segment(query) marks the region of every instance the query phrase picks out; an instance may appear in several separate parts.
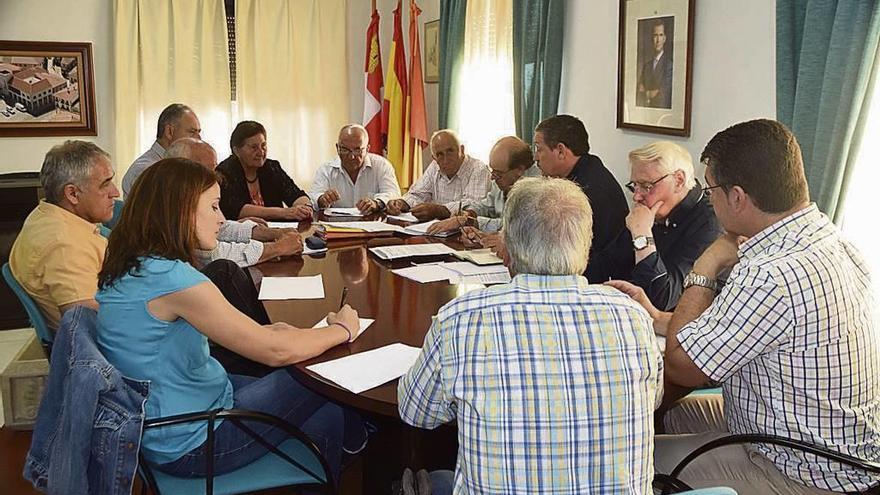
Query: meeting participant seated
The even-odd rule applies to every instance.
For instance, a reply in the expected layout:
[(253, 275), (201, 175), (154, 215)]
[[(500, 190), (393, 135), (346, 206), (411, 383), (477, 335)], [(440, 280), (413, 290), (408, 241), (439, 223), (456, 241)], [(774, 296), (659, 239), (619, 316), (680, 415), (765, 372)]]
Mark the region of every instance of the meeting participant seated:
[(535, 164), (530, 146), (516, 136), (507, 136), (498, 140), (491, 149), (489, 157), (489, 165), (492, 184), (488, 193), (476, 201), (467, 203), (462, 214), (437, 222), (429, 227), (428, 233), (432, 234), (461, 228), (463, 233), (461, 240), (468, 247), (494, 247), (499, 237), (497, 233), (501, 228), (501, 218), (507, 197), (514, 184), (522, 177), (537, 177), (541, 175), (540, 169)]
[(403, 198), (390, 200), (387, 205), (387, 213), (393, 215), (403, 212), (411, 212), (418, 220), (444, 219), (460, 213), (463, 206), (477, 201), (484, 197), (489, 188), (489, 170), (486, 164), (475, 158), (468, 156), (456, 133), (448, 129), (435, 132), (430, 141), (431, 152), (433, 160), (425, 172), (410, 188)]
[(129, 194), (138, 176), (147, 168), (165, 157), (165, 152), (172, 143), (181, 138), (188, 137), (199, 139), (201, 130), (199, 120), (191, 108), (183, 104), (175, 103), (167, 106), (160, 114), (158, 118), (156, 140), (151, 147), (133, 162), (123, 177), (122, 184), (125, 197)]
[[(871, 293), (871, 275), (860, 253), (842, 237), (837, 227), (810, 201), (800, 147), (788, 128), (773, 120), (754, 120), (735, 125), (715, 135), (702, 151), (701, 161), (706, 165), (704, 189), (725, 232), (700, 255), (684, 282), (684, 290), (674, 313), (663, 313), (650, 304), (642, 289), (624, 282), (612, 282), (645, 306), (659, 327), (666, 327), (665, 379), (667, 387), (697, 388), (712, 381), (721, 383), (723, 394), (691, 395), (684, 404), (671, 407), (664, 421), (668, 435), (657, 436), (654, 463), (658, 473), (667, 473), (689, 453), (709, 441), (731, 434), (766, 434), (788, 438), (875, 463), (880, 462), (880, 343), (876, 301)], [(797, 450), (761, 443), (731, 446), (702, 454), (678, 477), (690, 486), (725, 485), (743, 493), (819, 494), (863, 491), (880, 483), (878, 476)], [(719, 287), (718, 275), (731, 269), (726, 285)]]
[(82, 305), (98, 310), (98, 304), (95, 299), (97, 276), (104, 259), (107, 241), (100, 233), (98, 223), (112, 219), (115, 199), (120, 195), (113, 181), (114, 171), (109, 155), (94, 143), (70, 140), (53, 147), (45, 156), (40, 173), (40, 181), (45, 197), (27, 217), (12, 247), (9, 257), (10, 269), (15, 278), (37, 304), (51, 329), (57, 329), (63, 312), (75, 305)]
[[(223, 408), (239, 408), (273, 414), (303, 429), (324, 455), (334, 475), (338, 477), (343, 449), (356, 450), (365, 444), (366, 434), (360, 419), (300, 385), (284, 368), (259, 379), (229, 374), (208, 352), (208, 338), (251, 359), (273, 367), (287, 366), (317, 355), (334, 346), (355, 340), (359, 332), (358, 314), (348, 306), (327, 315), (328, 326), (316, 329), (299, 329), (283, 322), (262, 326), (230, 305), (217, 288), (194, 267), (196, 250), (213, 250), (223, 219), (219, 209), (220, 189), (214, 173), (189, 160), (165, 159), (147, 169), (136, 183), (109, 242), (108, 253), (99, 275), (97, 344), (107, 360), (127, 378), (150, 381), (150, 392), (145, 405), (146, 418)], [(192, 423), (145, 431), (141, 448), (145, 458), (163, 471), (179, 476), (204, 476), (205, 464), (206, 423)], [(268, 451), (230, 422), (219, 422), (214, 429), (214, 475), (232, 471), (259, 458)], [(264, 437), (275, 446), (287, 436), (276, 428), (266, 428)]]
[[(240, 222), (224, 220), (218, 235), (217, 247), (209, 252), (199, 251), (199, 259), (206, 264), (218, 259), (227, 259), (233, 261), (240, 267), (246, 267), (284, 256), (301, 254), (303, 250), (303, 239), (296, 230), (271, 228), (248, 220)], [(166, 150), (167, 158), (184, 158), (200, 164), (213, 172), (217, 166), (217, 155), (212, 145), (195, 138), (183, 138), (176, 141)]]
[(561, 179), (528, 178), (518, 181), (509, 194), (503, 215), (503, 230), (510, 268), (516, 275), (510, 283), (468, 292), (442, 307), (427, 334), (419, 358), (398, 383), (399, 416), (409, 425), (432, 429), (451, 421), (457, 421), (459, 449), (455, 472), (436, 483), (454, 487), (454, 493), (546, 493), (579, 495), (589, 493), (650, 493), (653, 476), (652, 457), (654, 439), (653, 412), (662, 391), (662, 359), (655, 342), (651, 319), (633, 300), (607, 286), (592, 285), (581, 275), (587, 266), (592, 227), (592, 213), (589, 201), (576, 184)]
[(308, 194), (318, 209), (325, 209), (330, 207), (355, 208), (366, 215), (382, 211), (391, 199), (400, 197), (400, 190), (393, 167), (389, 161), (378, 154), (368, 153), (369, 138), (366, 130), (362, 125), (348, 124), (340, 130), (336, 147), (338, 157), (319, 166)]
[(589, 135), (582, 121), (572, 115), (558, 115), (546, 119), (539, 123), (535, 130), (534, 141), (535, 158), (544, 176), (566, 178), (575, 182), (588, 197), (594, 213), (593, 222), (593, 242), (585, 277), (593, 283), (600, 283), (611, 278), (628, 278), (632, 268), (632, 249), (620, 235), (626, 228), (625, 219), (629, 210), (622, 188), (610, 171), (606, 168), (600, 158), (590, 153)]
[(625, 185), (633, 194), (633, 205), (626, 219), (627, 230), (624, 234), (633, 247), (635, 265), (628, 280), (643, 288), (653, 305), (665, 311), (673, 309), (680, 297), (685, 276), (690, 272), (696, 259), (722, 232), (708, 199), (695, 179), (691, 154), (680, 145), (667, 141), (657, 141), (632, 151), (628, 155), (631, 171), (630, 182)]
[(232, 154), (218, 165), (217, 170), (223, 177), (222, 187), (221, 210), (227, 219), (236, 219), (253, 217), (269, 220), (295, 221), (312, 219), (313, 213), (307, 194), (298, 187), (277, 161), (267, 158), (267, 133), (263, 125), (254, 121), (241, 121), (231, 133), (230, 144)]

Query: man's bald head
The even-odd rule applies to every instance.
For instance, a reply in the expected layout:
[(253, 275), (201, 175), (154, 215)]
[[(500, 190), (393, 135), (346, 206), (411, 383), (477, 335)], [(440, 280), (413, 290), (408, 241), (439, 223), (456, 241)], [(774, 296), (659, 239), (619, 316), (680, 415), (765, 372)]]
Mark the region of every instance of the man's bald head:
[(490, 151), (489, 164), (491, 171), (491, 178), (502, 191), (507, 193), (513, 186), (534, 163), (534, 158), (530, 146), (515, 136), (507, 136), (498, 140)]
[(340, 129), (339, 138), (337, 144), (337, 149), (343, 168), (353, 173), (360, 169), (364, 162), (368, 148), (369, 141), (369, 137), (365, 128), (358, 124), (349, 124)]
[(199, 139), (188, 137), (175, 140), (166, 151), (165, 158), (185, 158), (196, 162), (213, 171), (217, 165), (217, 155), (213, 147), (209, 144)]
[(464, 147), (461, 144), (457, 134), (453, 131), (448, 129), (444, 129), (435, 132), (432, 136), (430, 142), (432, 156), (440, 169), (441, 173), (449, 177), (453, 177), (458, 171), (464, 161), (465, 157)]

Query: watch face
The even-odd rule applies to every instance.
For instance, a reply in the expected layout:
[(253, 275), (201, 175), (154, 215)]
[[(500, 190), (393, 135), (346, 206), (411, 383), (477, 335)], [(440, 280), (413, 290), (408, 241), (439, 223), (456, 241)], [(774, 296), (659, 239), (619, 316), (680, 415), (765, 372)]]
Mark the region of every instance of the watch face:
[(639, 236), (634, 239), (633, 240), (633, 245), (635, 249), (642, 249), (648, 246), (647, 238), (644, 236)]

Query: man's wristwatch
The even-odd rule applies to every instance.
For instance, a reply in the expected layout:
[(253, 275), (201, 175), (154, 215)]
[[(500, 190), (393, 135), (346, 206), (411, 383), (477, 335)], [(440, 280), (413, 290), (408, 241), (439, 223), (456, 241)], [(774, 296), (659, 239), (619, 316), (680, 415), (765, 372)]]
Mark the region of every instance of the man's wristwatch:
[(719, 286), (718, 281), (692, 271), (684, 278), (683, 285), (683, 290), (685, 290), (692, 286), (697, 286), (709, 289), (717, 292)]
[(386, 206), (385, 202), (378, 198), (374, 198), (374, 202), (376, 203), (376, 207), (378, 212), (381, 212), (385, 210)]
[(647, 248), (649, 246), (654, 245), (654, 241), (653, 237), (641, 235), (636, 237), (632, 239), (633, 248), (637, 251)]

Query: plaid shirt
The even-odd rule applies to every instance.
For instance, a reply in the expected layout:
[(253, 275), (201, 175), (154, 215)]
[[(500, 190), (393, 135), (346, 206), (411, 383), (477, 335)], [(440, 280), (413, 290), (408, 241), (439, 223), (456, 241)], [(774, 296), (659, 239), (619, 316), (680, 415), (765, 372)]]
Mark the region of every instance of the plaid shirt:
[(402, 198), (411, 208), (423, 203), (433, 203), (445, 206), (453, 215), (457, 214), (459, 208), (476, 201), (485, 196), (490, 186), (490, 169), (484, 162), (466, 155), (464, 160), (456, 175), (450, 178), (441, 173), (437, 162), (433, 160), (425, 172)]
[[(830, 220), (812, 205), (761, 231), (740, 247), (739, 258), (724, 289), (703, 315), (683, 328), (677, 336), (683, 348), (699, 368), (711, 378), (722, 383), (726, 417), (731, 433), (765, 433), (791, 438), (867, 460), (880, 462), (880, 342), (875, 306), (870, 290), (870, 276), (861, 257), (849, 243), (843, 240)], [(754, 445), (755, 450), (773, 462), (787, 476), (806, 485), (836, 491), (859, 491), (877, 482), (877, 477), (805, 453), (768, 445)]]
[(653, 472), (653, 410), (662, 389), (662, 359), (656, 347), (651, 321), (646, 312), (629, 298), (609, 287), (588, 284), (584, 277), (517, 275), (511, 283), (469, 292), (441, 308), (425, 340), (421, 354), (411, 370), (399, 381), (398, 392), (400, 418), (412, 425), (429, 429), (457, 418), (459, 443), (453, 493), (522, 494), (649, 493)]

